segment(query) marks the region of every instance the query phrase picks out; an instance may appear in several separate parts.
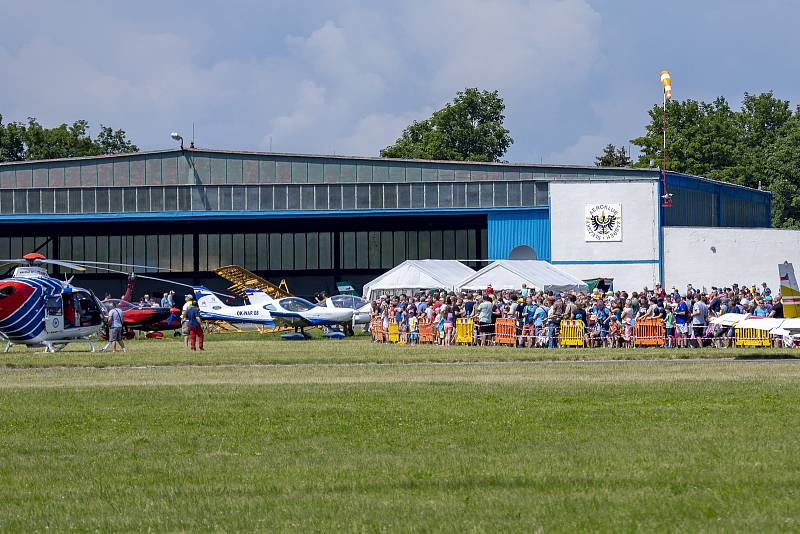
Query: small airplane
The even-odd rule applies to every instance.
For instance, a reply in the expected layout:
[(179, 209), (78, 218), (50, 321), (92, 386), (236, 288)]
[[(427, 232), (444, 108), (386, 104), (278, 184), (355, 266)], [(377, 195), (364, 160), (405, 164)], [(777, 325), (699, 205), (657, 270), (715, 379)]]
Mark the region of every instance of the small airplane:
[(260, 306), (269, 312), (277, 325), (293, 327), (305, 336), (303, 329), (307, 327), (320, 326), (334, 326), (351, 324), (353, 317), (353, 310), (349, 308), (331, 307), (315, 304), (305, 299), (293, 296), (274, 299), (260, 290), (247, 289), (244, 294), (251, 305)]
[(90, 336), (97, 333), (103, 323), (105, 308), (91, 290), (72, 286), (71, 279), (64, 281), (50, 276), (45, 265), (57, 265), (77, 271), (85, 271), (84, 267), (75, 263), (48, 259), (40, 253), (25, 254), (23, 258), (0, 260), (4, 264), (18, 264), (11, 277), (0, 281), (0, 338), (6, 341), (5, 352), (9, 352), (15, 344), (45, 348), (45, 352), (57, 352), (71, 342), (86, 341), (94, 353), (95, 348)]
[(358, 324), (369, 324), (371, 317), (371, 303), (361, 297), (343, 294), (330, 296), (319, 304), (328, 308), (339, 309), (346, 309), (352, 311), (352, 316), (349, 324), (343, 324), (343, 330), (346, 335), (354, 335), (354, 327)]
[(201, 319), (226, 321), (233, 324), (256, 324), (271, 327), (275, 327), (275, 322), (269, 310), (264, 306), (256, 302), (238, 306), (230, 306), (223, 303), (214, 293), (204, 286), (192, 286), (200, 311)]

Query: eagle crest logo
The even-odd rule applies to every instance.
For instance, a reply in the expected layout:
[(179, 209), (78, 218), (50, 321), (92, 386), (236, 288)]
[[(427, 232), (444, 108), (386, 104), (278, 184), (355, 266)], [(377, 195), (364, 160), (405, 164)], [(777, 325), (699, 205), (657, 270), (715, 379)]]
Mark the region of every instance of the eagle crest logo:
[(597, 204), (595, 205), (587, 205), (585, 215), (586, 241), (622, 241), (622, 227), (621, 206), (618, 204)]

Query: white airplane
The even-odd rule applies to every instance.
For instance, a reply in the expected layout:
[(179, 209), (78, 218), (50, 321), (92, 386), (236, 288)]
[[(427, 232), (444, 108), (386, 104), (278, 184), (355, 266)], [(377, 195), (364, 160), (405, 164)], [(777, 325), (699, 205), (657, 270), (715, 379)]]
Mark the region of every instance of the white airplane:
[(220, 301), (216, 295), (204, 286), (192, 286), (200, 311), (201, 318), (207, 320), (220, 320), (235, 324), (256, 324), (271, 327), (275, 327), (275, 322), (270, 311), (263, 305), (252, 301), (248, 304), (241, 306), (229, 306)]
[(320, 304), (328, 308), (339, 309), (345, 309), (352, 310), (351, 324), (366, 324), (370, 322), (371, 316), (371, 306), (370, 302), (360, 297), (348, 295), (335, 295), (326, 299)]
[(316, 304), (299, 297), (286, 297), (278, 299), (274, 299), (262, 291), (249, 289), (244, 291), (251, 306), (260, 307), (270, 313), (276, 324), (293, 327), (303, 333), (304, 327), (319, 326), (331, 326), (349, 324), (353, 318), (353, 310), (349, 308), (330, 307)]

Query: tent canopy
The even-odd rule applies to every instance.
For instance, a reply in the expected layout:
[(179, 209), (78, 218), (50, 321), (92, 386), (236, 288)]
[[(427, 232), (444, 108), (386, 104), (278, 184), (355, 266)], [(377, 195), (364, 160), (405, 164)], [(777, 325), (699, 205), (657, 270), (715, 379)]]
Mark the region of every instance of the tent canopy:
[(560, 292), (568, 291), (587, 292), (588, 288), (587, 284), (545, 261), (537, 260), (498, 260), (462, 280), (456, 286), (464, 290), (472, 290), (485, 289), (489, 284), (495, 289), (521, 289), (523, 282), (529, 288), (534, 288), (538, 290)]
[(460, 280), (476, 272), (457, 260), (407, 260), (364, 285), (363, 296), (370, 300), (381, 294), (393, 294), (410, 293), (417, 290), (432, 289), (440, 289), (453, 290)]

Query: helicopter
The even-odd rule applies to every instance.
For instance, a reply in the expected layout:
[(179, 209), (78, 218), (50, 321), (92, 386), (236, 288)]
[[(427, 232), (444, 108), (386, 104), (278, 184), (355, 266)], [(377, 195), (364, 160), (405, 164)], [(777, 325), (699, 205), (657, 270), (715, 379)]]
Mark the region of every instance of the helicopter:
[(82, 266), (68, 261), (50, 260), (40, 253), (27, 253), (23, 258), (0, 260), (4, 264), (18, 264), (11, 277), (0, 281), (0, 338), (7, 342), (3, 352), (8, 352), (16, 344), (45, 348), (45, 352), (57, 352), (71, 342), (86, 341), (94, 353), (94, 344), (90, 337), (97, 332), (103, 323), (105, 308), (91, 290), (76, 287), (71, 284), (71, 278), (65, 281), (50, 276), (45, 265), (57, 265), (81, 272), (86, 269)]

